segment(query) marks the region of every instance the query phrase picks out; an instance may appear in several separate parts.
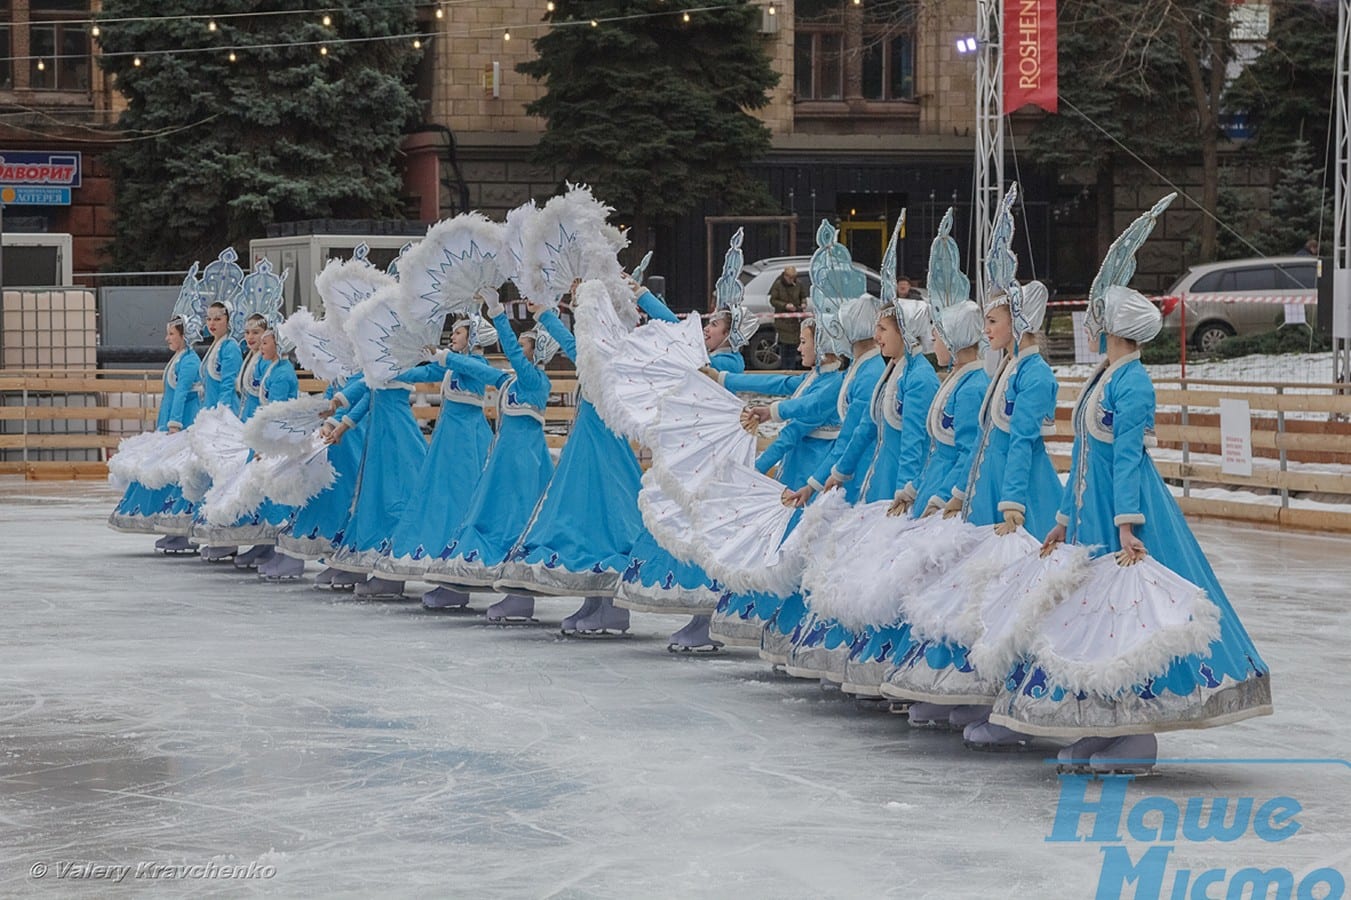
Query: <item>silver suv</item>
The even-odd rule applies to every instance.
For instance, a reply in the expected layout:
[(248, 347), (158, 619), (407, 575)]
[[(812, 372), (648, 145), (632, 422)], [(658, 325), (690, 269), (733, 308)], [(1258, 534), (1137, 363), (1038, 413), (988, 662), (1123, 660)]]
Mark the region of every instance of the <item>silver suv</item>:
[(1212, 352), (1225, 337), (1271, 331), (1284, 321), (1285, 305), (1305, 305), (1306, 321), (1313, 324), (1316, 312), (1318, 259), (1310, 256), (1282, 256), (1234, 260), (1193, 266), (1170, 289), (1161, 304), (1165, 329), (1177, 332), (1181, 326), (1182, 307), (1185, 302), (1186, 322), (1190, 344), (1203, 352)]
[[(772, 317), (775, 311), (769, 301), (770, 289), (783, 270), (791, 266), (797, 269), (799, 281), (809, 293), (811, 287), (810, 272), (811, 256), (765, 258), (743, 266), (740, 277), (744, 291), (744, 306), (761, 318), (760, 327), (750, 343), (743, 351), (750, 369), (778, 369), (781, 364), (781, 356)], [(867, 280), (867, 291), (874, 296), (880, 296), (880, 275), (875, 271), (855, 261), (854, 268), (864, 273)]]

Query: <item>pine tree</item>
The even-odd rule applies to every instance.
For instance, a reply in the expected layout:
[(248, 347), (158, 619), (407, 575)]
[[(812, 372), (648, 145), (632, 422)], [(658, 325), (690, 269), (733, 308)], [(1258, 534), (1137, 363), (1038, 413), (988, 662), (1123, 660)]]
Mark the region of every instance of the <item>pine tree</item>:
[(211, 6), (221, 17), (212, 31), (205, 18), (172, 18), (203, 13), (201, 4), (185, 0), (106, 0), (100, 14), (102, 63), (129, 104), (120, 121), (129, 139), (110, 154), (117, 219), (111, 257), (118, 268), (174, 269), (263, 235), (267, 224), (321, 217), (353, 218), (397, 215), (401, 182), (397, 161), (401, 134), (419, 112), (407, 82), (417, 53), (408, 39), (333, 43), (322, 56), (318, 42), (338, 38), (377, 38), (414, 32), (413, 2), (375, 5), (361, 0), (324, 0), (322, 13), (307, 11), (307, 0), (220, 0)]
[(1315, 166), (1312, 148), (1308, 141), (1296, 140), (1291, 145), (1282, 165), (1271, 197), (1271, 226), (1267, 236), (1267, 251), (1273, 255), (1294, 253), (1302, 248), (1309, 239), (1331, 231), (1333, 218), (1330, 192), (1325, 193), (1323, 187), (1323, 168)]
[[(744, 166), (769, 150), (769, 130), (747, 111), (764, 107), (777, 78), (753, 28), (761, 11), (743, 0), (721, 0), (716, 9), (684, 12), (710, 5), (686, 0), (557, 0), (546, 20), (556, 25), (534, 41), (537, 58), (518, 66), (518, 70), (546, 84), (546, 93), (526, 109), (548, 123), (535, 153), (538, 161), (558, 167), (569, 181), (589, 183), (605, 201), (635, 221), (634, 234), (644, 235), (643, 224), (685, 214), (706, 200), (719, 199), (727, 212), (759, 212), (770, 202), (765, 188), (745, 174)], [(646, 17), (609, 22), (605, 19), (645, 13)]]

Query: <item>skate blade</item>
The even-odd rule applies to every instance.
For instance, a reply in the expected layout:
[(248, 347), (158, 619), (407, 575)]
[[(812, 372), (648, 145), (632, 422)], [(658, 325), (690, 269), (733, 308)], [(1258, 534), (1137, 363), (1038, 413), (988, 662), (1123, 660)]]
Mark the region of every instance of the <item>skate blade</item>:
[(962, 744), (970, 751), (1004, 754), (1023, 753), (1031, 749), (1026, 742), (1001, 743), (997, 742), (988, 743), (968, 741), (964, 739)]
[(937, 731), (951, 732), (957, 730), (947, 720), (922, 720), (908, 719), (910, 727), (918, 729)]
[(901, 715), (909, 717), (910, 701), (891, 700), (890, 713), (894, 715)]
[(634, 636), (626, 630), (624, 631), (605, 629), (596, 629), (598, 630), (580, 631), (573, 632), (569, 637), (579, 638), (593, 640), (620, 639), (628, 639)]
[(259, 575), (260, 580), (270, 583), (298, 582), (303, 580), (303, 576), (277, 576)]
[(1157, 770), (1154, 765), (1139, 764), (1135, 765), (1126, 764), (1116, 766), (1097, 768), (1091, 766), (1085, 771), (1096, 779), (1101, 779), (1119, 777), (1141, 778), (1154, 776), (1158, 774)]
[(476, 614), (475, 610), (467, 604), (450, 606), (430, 606), (419, 603), (420, 607), (423, 611), (431, 613), (451, 615), (461, 615)]
[(413, 599), (403, 594), (387, 593), (363, 593), (359, 591), (353, 591), (354, 599), (374, 601), (401, 601)]
[(891, 705), (890, 701), (876, 698), (862, 697), (854, 695), (853, 698), (856, 708), (866, 711), (879, 712), (887, 712), (891, 711)]
[(490, 625), (503, 626), (520, 626), (537, 625), (541, 624), (539, 619), (532, 617), (485, 617), (485, 623)]
[(714, 644), (693, 646), (688, 646), (671, 643), (666, 647), (669, 653), (680, 655), (690, 654), (711, 655), (716, 654), (722, 651), (722, 646)]

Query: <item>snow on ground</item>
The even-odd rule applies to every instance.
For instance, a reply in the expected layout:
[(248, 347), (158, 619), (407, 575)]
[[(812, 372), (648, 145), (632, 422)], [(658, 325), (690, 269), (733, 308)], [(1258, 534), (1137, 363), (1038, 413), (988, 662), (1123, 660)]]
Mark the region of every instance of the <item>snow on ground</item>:
[[(574, 601), (541, 602), (541, 628), (495, 629), (470, 616), (425, 613), (414, 603), (375, 603), (315, 592), (307, 583), (273, 587), (225, 566), (153, 556), (149, 538), (113, 534), (102, 523), (115, 498), (100, 485), (35, 485), (0, 478), (0, 560), (6, 621), (0, 653), (0, 896), (74, 894), (68, 862), (209, 864), (273, 867), (271, 878), (155, 882), (168, 895), (572, 897), (1093, 897), (1106, 857), (1102, 843), (1050, 841), (1061, 786), (1042, 758), (1055, 747), (1011, 756), (967, 752), (956, 735), (910, 730), (903, 717), (867, 711), (813, 684), (775, 675), (747, 651), (700, 659), (668, 655), (664, 638), (680, 621), (635, 614), (632, 640), (562, 640), (553, 632)], [(1351, 541), (1206, 522), (1195, 529), (1273, 673), (1276, 715), (1224, 728), (1164, 735), (1161, 746), (1162, 776), (1129, 786), (1130, 797), (1229, 799), (1294, 797), (1301, 829), (1289, 840), (1174, 841), (1168, 870), (1281, 866), (1301, 875), (1319, 865), (1351, 874), (1351, 765), (1337, 762), (1351, 744), (1344, 675), (1351, 669), (1345, 587)], [(98, 893), (150, 888), (147, 876)], [(1133, 861), (1155, 845), (1127, 839)]]

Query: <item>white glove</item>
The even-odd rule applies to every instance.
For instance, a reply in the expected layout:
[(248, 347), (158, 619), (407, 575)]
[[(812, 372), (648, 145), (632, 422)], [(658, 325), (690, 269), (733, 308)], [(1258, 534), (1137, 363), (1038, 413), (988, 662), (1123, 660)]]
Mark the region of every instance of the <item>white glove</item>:
[(446, 359), (450, 351), (449, 348), (439, 348), (434, 352), (433, 357), (438, 364), (444, 365)]
[(489, 318), (493, 318), (505, 312), (504, 306), (500, 303), (498, 292), (491, 289), (483, 289), (477, 296), (484, 301), (486, 308), (486, 313)]

